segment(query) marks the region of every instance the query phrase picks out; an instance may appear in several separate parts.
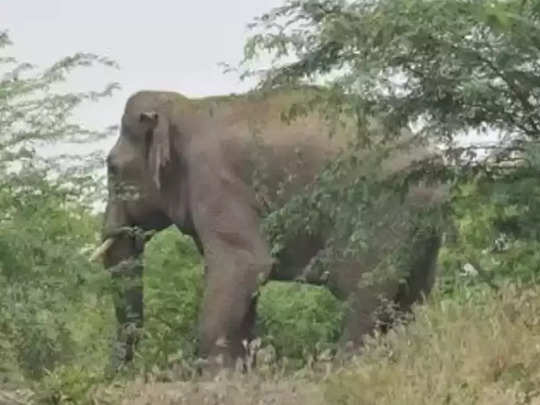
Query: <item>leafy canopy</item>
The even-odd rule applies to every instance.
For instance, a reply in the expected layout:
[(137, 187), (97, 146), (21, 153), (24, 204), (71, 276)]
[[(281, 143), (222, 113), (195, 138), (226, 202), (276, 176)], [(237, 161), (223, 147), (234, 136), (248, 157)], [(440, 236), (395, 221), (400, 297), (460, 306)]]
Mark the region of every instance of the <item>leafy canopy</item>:
[[(259, 56), (270, 54), (273, 58), (272, 67), (263, 71), (259, 84), (261, 88), (293, 83), (319, 81), (353, 96), (342, 101), (361, 123), (368, 116), (379, 116), (387, 134), (397, 134), (402, 127), (421, 128), (421, 134), (435, 141), (448, 143), (463, 135), (492, 133), (503, 137), (496, 149), (501, 159), (508, 158), (509, 152), (522, 150), (523, 141), (536, 141), (539, 133), (540, 119), (538, 104), (540, 77), (540, 7), (537, 2), (526, 0), (440, 0), (436, 1), (420, 0), (395, 1), (391, 0), (290, 0), (258, 18), (251, 26), (256, 31), (246, 44), (244, 63), (254, 62)], [(244, 76), (262, 72), (246, 68)]]
[(27, 170), (38, 170), (37, 176), (44, 175), (62, 177), (63, 183), (75, 186), (82, 181), (87, 180), (78, 188), (77, 193), (87, 194), (96, 190), (90, 171), (103, 164), (98, 154), (56, 155), (48, 158), (41, 152), (43, 146), (64, 143), (90, 143), (110, 134), (114, 127), (97, 130), (88, 128), (73, 119), (73, 114), (78, 107), (89, 101), (95, 102), (112, 94), (120, 86), (116, 83), (109, 83), (100, 91), (72, 92), (59, 90), (60, 86), (68, 80), (71, 73), (78, 69), (100, 65), (112, 68), (118, 67), (114, 61), (91, 53), (80, 53), (63, 58), (45, 69), (26, 62), (21, 62), (9, 55), (9, 49), (12, 43), (7, 32), (0, 30), (0, 125), (1, 129), (0, 138), (0, 187), (17, 181), (17, 176)]

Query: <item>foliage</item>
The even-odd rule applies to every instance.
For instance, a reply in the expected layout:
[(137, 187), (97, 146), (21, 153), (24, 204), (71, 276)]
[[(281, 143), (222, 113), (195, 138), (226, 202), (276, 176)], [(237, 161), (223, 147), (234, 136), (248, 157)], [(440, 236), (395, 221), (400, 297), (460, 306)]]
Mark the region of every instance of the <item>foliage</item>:
[(480, 281), (486, 281), (494, 287), (506, 278), (523, 282), (536, 282), (539, 276), (538, 257), (539, 238), (537, 224), (537, 219), (540, 212), (538, 186), (539, 163), (538, 158), (538, 148), (530, 147), (523, 156), (529, 164), (513, 169), (510, 175), (497, 177), (483, 174), (477, 175), (473, 181), (461, 185), (454, 195), (453, 204), (454, 219), (456, 226), (455, 234), (446, 245), (441, 255), (441, 263), (446, 275), (445, 283), (454, 283), (460, 278), (468, 284)]
[(263, 345), (271, 344), (279, 357), (285, 357), (295, 360), (306, 360), (308, 356), (321, 352), (336, 342), (340, 335), (343, 312), (342, 303), (332, 296), (328, 290), (317, 287), (308, 287), (300, 284), (282, 283), (270, 283), (264, 288), (259, 301), (257, 327), (258, 335), (263, 337)]
[[(0, 138), (0, 170), (4, 171), (8, 168), (20, 168), (12, 163), (30, 163), (36, 166), (39, 160), (48, 167), (52, 166), (58, 171), (66, 171), (65, 163), (75, 159), (81, 169), (81, 157), (56, 156), (52, 159), (46, 159), (41, 155), (36, 154), (36, 150), (46, 143), (60, 142), (85, 143), (96, 140), (111, 133), (112, 128), (98, 130), (88, 129), (70, 119), (78, 106), (87, 101), (97, 101), (112, 94), (118, 87), (117, 83), (108, 83), (102, 91), (74, 92), (59, 92), (58, 87), (69, 79), (69, 74), (74, 70), (99, 64), (109, 67), (117, 67), (114, 61), (89, 53), (79, 53), (62, 59), (45, 69), (39, 69), (30, 63), (20, 62), (8, 55), (0, 55), (0, 124), (2, 131)], [(0, 31), (0, 51), (4, 52), (12, 44), (6, 31)], [(88, 158), (86, 163), (93, 163)]]
[(139, 354), (145, 367), (154, 366), (164, 369), (168, 367), (172, 362), (180, 360), (193, 360), (196, 353), (197, 333), (197, 321), (200, 304), (202, 299), (203, 279), (203, 271), (202, 260), (193, 241), (182, 235), (175, 229), (169, 229), (159, 234), (146, 246), (144, 283), (145, 293), (145, 338), (142, 342)]
[(271, 87), (281, 84), (323, 78), (331, 85), (351, 95), (342, 99), (344, 106), (361, 122), (371, 116), (380, 117), (386, 133), (396, 135), (403, 127), (422, 121), (422, 133), (432, 139), (454, 138), (463, 131), (492, 129), (515, 139), (537, 139), (539, 118), (536, 108), (538, 98), (540, 10), (535, 2), (518, 0), (502, 1), (441, 1), (409, 0), (404, 3), (390, 0), (352, 1), (334, 0), (290, 0), (258, 18), (252, 26), (260, 30), (246, 44), (246, 61), (251, 61), (264, 51), (274, 55), (274, 63), (265, 73), (259, 86)]
[(59, 142), (86, 142), (97, 139), (109, 132), (84, 128), (71, 120), (73, 112), (85, 101), (96, 101), (111, 94), (117, 87), (115, 83), (107, 85), (101, 92), (62, 92), (58, 90), (69, 78), (69, 74), (74, 70), (99, 64), (114, 67), (114, 62), (96, 55), (81, 53), (63, 59), (43, 70), (28, 63), (22, 63), (6, 54), (11, 43), (7, 32), (0, 31), (0, 121), (0, 261), (0, 355), (2, 359), (1, 384), (20, 383), (24, 378), (32, 380), (39, 379), (60, 364), (69, 364), (76, 361), (87, 366), (91, 360), (98, 361), (104, 356), (110, 322), (104, 309), (109, 299), (102, 289), (103, 274), (95, 271), (86, 258), (87, 253), (97, 241), (98, 221), (88, 210), (98, 184), (88, 171), (95, 163), (87, 156), (76, 156), (77, 166), (69, 165), (70, 159), (60, 156), (48, 159), (36, 152), (44, 145)]
[(0, 357), (11, 358), (26, 377), (37, 378), (42, 376), (46, 369), (52, 369), (59, 362), (77, 359), (81, 361), (90, 354), (95, 356), (100, 344), (105, 344), (105, 340), (85, 341), (83, 346), (79, 347), (81, 336), (76, 331), (86, 330), (90, 336), (83, 336), (87, 340), (98, 331), (107, 328), (103, 322), (93, 325), (94, 332), (86, 329), (83, 321), (93, 318), (87, 313), (96, 311), (103, 316), (102, 302), (108, 300), (102, 294), (95, 294), (104, 279), (88, 261), (85, 256), (88, 250), (96, 241), (97, 222), (95, 217), (87, 214), (83, 208), (71, 202), (72, 194), (63, 190), (60, 185), (46, 182), (43, 172), (26, 173), (17, 177), (25, 186), (6, 188), (0, 192), (1, 210), (3, 214), (0, 238), (0, 285), (3, 293), (0, 297), (1, 306), (5, 309), (0, 315), (0, 336), (2, 341), (8, 343), (7, 348), (0, 349)]

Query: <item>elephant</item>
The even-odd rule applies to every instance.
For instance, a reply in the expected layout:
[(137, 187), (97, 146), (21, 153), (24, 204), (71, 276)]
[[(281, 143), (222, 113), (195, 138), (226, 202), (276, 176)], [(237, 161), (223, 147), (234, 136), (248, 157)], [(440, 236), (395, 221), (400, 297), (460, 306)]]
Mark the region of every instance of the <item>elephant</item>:
[[(107, 156), (108, 198), (105, 211), (102, 240), (104, 244), (97, 254), (116, 280), (129, 280), (129, 285), (118, 293), (115, 305), (120, 334), (126, 345), (123, 361), (131, 361), (138, 334), (125, 331), (142, 329), (143, 317), (142, 255), (150, 234), (172, 226), (192, 238), (203, 257), (205, 287), (199, 322), (199, 357), (230, 367), (246, 353), (245, 341), (253, 340), (253, 328), (256, 317), (257, 293), (261, 285), (270, 280), (296, 281), (327, 286), (335, 295), (349, 303), (343, 327), (342, 341), (357, 345), (376, 328), (380, 297), (392, 302), (405, 310), (429, 294), (434, 282), (442, 233), (436, 226), (421, 234), (415, 226), (402, 227), (396, 232), (386, 227), (378, 232), (377, 240), (385, 242), (390, 250), (405, 244), (407, 281), (389, 280), (367, 287), (359, 285), (362, 275), (381, 264), (388, 249), (379, 248), (375, 240), (360, 259), (336, 261), (324, 275), (314, 270), (313, 261), (325, 248), (326, 231), (299, 234), (284, 246), (277, 257), (271, 254), (270, 242), (261, 227), (269, 206), (280, 207), (305, 186), (313, 183), (325, 164), (344, 150), (355, 133), (352, 125), (345, 125), (332, 136), (326, 136), (332, 127), (322, 114), (312, 110), (289, 121), (282, 119), (283, 110), (318, 90), (298, 88), (279, 88), (255, 97), (252, 93), (191, 99), (173, 91), (141, 90), (131, 95), (125, 104), (118, 139)], [(410, 189), (404, 200), (373, 207), (373, 216), (401, 218), (405, 212), (440, 206), (447, 195), (436, 186), (415, 186)], [(400, 153), (392, 155), (383, 163), (384, 172), (393, 173), (410, 165), (418, 149), (414, 154)]]

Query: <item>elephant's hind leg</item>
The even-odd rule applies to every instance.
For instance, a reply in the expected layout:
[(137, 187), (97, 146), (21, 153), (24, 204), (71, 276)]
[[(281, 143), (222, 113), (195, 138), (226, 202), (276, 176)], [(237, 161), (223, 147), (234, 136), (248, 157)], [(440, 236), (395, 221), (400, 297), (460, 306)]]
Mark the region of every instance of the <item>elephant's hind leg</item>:
[[(411, 306), (429, 294), (434, 283), (438, 254), (441, 242), (440, 234), (433, 228), (417, 229), (411, 236), (409, 245), (401, 247), (397, 252), (399, 269), (405, 276), (405, 282), (401, 282), (396, 278), (389, 279), (364, 287), (357, 287), (360, 279), (361, 270), (351, 265), (347, 270), (338, 269), (337, 273), (346, 276), (349, 281), (349, 287), (341, 282), (341, 292), (348, 293), (347, 300), (347, 310), (342, 338), (343, 343), (350, 341), (356, 346), (361, 344), (364, 336), (372, 333), (377, 329), (384, 332), (397, 320), (410, 313)], [(356, 274), (350, 273), (356, 270)]]
[(398, 290), (398, 283), (392, 280), (378, 285), (363, 287), (357, 287), (356, 291), (351, 292), (346, 301), (346, 311), (344, 319), (343, 330), (342, 335), (340, 340), (342, 345), (350, 343), (355, 347), (361, 346), (364, 342), (365, 337), (372, 335), (375, 331), (384, 327), (387, 316), (392, 311), (394, 304), (393, 298), (396, 294)]
[(396, 298), (396, 301), (402, 311), (409, 311), (411, 306), (417, 302), (421, 302), (431, 291), (434, 284), (437, 266), (437, 261), (440, 247), (442, 242), (442, 238), (439, 232), (435, 228), (428, 227), (419, 230), (414, 234), (412, 246), (408, 249), (404, 256), (405, 269), (408, 275), (407, 282), (400, 285), (400, 289)]

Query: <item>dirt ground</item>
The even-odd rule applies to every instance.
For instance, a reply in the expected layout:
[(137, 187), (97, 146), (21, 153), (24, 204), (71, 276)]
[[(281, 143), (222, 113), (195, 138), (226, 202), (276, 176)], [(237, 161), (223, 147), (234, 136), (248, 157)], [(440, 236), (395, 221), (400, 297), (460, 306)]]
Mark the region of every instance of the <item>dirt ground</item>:
[(168, 383), (158, 382), (151, 383), (137, 382), (121, 390), (109, 390), (96, 393), (94, 400), (94, 404), (143, 405), (168, 405), (187, 404), (222, 405), (267, 404), (292, 405), (323, 404), (325, 399), (318, 383), (294, 379), (294, 381), (280, 380), (267, 380), (250, 376), (219, 379), (214, 381), (198, 382), (172, 382)]

